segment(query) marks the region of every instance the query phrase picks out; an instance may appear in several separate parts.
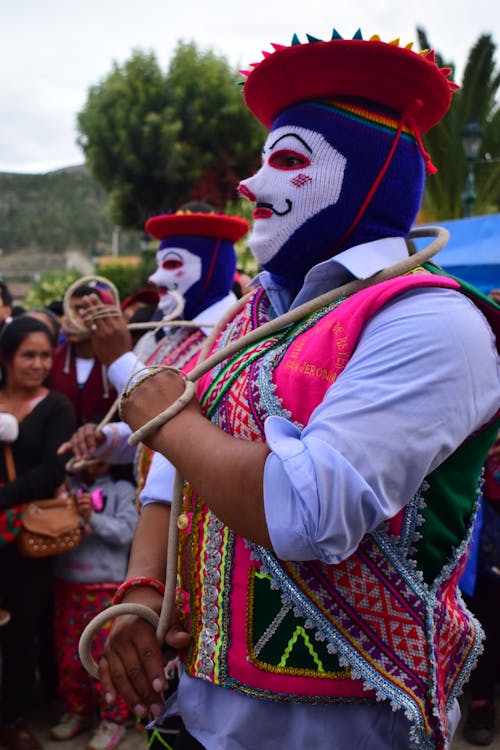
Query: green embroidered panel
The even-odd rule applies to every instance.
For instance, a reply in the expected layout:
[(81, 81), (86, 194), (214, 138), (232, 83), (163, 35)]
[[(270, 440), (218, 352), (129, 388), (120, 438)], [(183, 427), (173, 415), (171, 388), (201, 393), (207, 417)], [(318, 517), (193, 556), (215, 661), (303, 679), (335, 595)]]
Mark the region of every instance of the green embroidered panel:
[[(463, 539), (476, 504), (481, 473), (488, 451), (495, 439), (500, 426), (500, 418), (484, 430), (468, 440), (450, 457), (428, 477), (429, 489), (422, 494), (427, 506), (421, 511), (425, 522), (425, 538), (416, 545), (418, 566), (423, 570), (424, 579), (428, 582), (432, 581), (451, 557), (458, 540)], [(425, 268), (433, 274), (454, 278), (461, 286), (463, 292), (474, 301), (486, 316), (494, 331), (498, 334), (500, 319), (497, 305), (488, 297), (463, 280), (447, 273), (431, 263), (425, 263)]]
[(458, 540), (464, 539), (477, 500), (480, 475), (489, 449), (494, 441), (500, 425), (497, 421), (474, 438), (465, 443), (428, 477), (429, 489), (422, 494), (427, 506), (421, 511), (425, 524), (425, 536), (416, 546), (418, 567), (423, 571), (424, 579), (428, 582), (432, 582), (452, 555)]
[(347, 679), (351, 673), (341, 666), (336, 656), (327, 651), (326, 642), (315, 639), (315, 629), (305, 627), (305, 618), (294, 613), (290, 605), (283, 603), (281, 591), (271, 588), (270, 577), (253, 569), (250, 575), (250, 588), (248, 618), (248, 632), (250, 660), (259, 667), (273, 671), (294, 673), (300, 675), (312, 675), (334, 679)]

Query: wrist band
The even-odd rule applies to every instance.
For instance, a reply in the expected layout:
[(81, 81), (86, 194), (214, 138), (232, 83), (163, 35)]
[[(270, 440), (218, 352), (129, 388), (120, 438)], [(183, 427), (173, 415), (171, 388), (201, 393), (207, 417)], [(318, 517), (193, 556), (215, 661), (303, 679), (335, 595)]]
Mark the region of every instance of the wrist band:
[(119, 586), (115, 593), (112, 602), (112, 606), (121, 603), (124, 597), (128, 592), (130, 590), (134, 588), (145, 587), (154, 589), (163, 596), (165, 592), (165, 585), (157, 579), (140, 575), (139, 577), (134, 577), (126, 581)]

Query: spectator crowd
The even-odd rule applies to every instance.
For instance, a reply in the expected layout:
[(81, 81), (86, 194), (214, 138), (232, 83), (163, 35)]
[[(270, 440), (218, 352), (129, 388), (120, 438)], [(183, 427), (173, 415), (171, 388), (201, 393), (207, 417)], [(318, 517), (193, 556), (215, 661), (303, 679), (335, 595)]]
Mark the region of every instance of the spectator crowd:
[[(130, 546), (138, 515), (134, 475), (131, 463), (114, 467), (101, 460), (75, 471), (68, 471), (69, 451), (58, 456), (58, 450), (84, 422), (100, 423), (117, 398), (103, 364), (96, 358), (89, 335), (75, 330), (73, 321), (78, 320), (81, 297), (97, 293), (106, 305), (112, 300), (106, 290), (84, 285), (78, 286), (70, 301), (70, 316), (64, 315), (63, 300), (55, 300), (46, 307), (25, 308), (15, 304), (7, 285), (0, 281), (0, 435), (2, 454), (0, 465), (0, 559), (4, 573), (0, 582), (1, 699), (0, 706), (0, 744), (13, 750), (38, 750), (44, 739), (35, 736), (28, 720), (33, 710), (55, 700), (61, 703), (61, 718), (51, 730), (52, 740), (66, 740), (93, 725), (95, 730), (89, 745), (90, 750), (110, 750), (121, 741), (130, 715), (123, 701), (109, 708), (99, 693), (99, 683), (88, 676), (78, 660), (78, 636), (91, 618), (109, 604), (126, 571)], [(22, 507), (27, 502), (62, 496), (73, 497), (84, 529), (82, 542), (72, 550), (54, 557), (30, 558), (21, 554), (15, 541), (21, 527)], [(127, 299), (122, 314), (129, 318), (140, 309), (149, 314), (141, 320), (148, 320), (156, 309), (157, 293), (151, 288)], [(101, 641), (107, 636), (103, 629)]]

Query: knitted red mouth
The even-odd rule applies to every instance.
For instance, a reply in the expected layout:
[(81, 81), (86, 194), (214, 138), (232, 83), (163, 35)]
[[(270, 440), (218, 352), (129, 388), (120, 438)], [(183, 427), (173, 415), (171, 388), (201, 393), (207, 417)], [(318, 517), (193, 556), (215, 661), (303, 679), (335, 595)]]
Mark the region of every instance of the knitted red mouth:
[(252, 215), (254, 219), (267, 219), (273, 216), (273, 212), (270, 208), (262, 207), (256, 207), (253, 211)]

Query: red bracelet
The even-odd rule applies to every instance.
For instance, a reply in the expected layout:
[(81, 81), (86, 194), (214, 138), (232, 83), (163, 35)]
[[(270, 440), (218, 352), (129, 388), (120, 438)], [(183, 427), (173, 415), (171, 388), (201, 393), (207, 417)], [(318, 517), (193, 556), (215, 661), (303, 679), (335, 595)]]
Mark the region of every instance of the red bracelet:
[(165, 585), (160, 581), (156, 579), (144, 576), (140, 576), (138, 577), (134, 577), (122, 583), (118, 588), (113, 596), (112, 605), (115, 605), (121, 603), (124, 597), (132, 588), (145, 587), (151, 588), (157, 591), (164, 596), (165, 590)]

